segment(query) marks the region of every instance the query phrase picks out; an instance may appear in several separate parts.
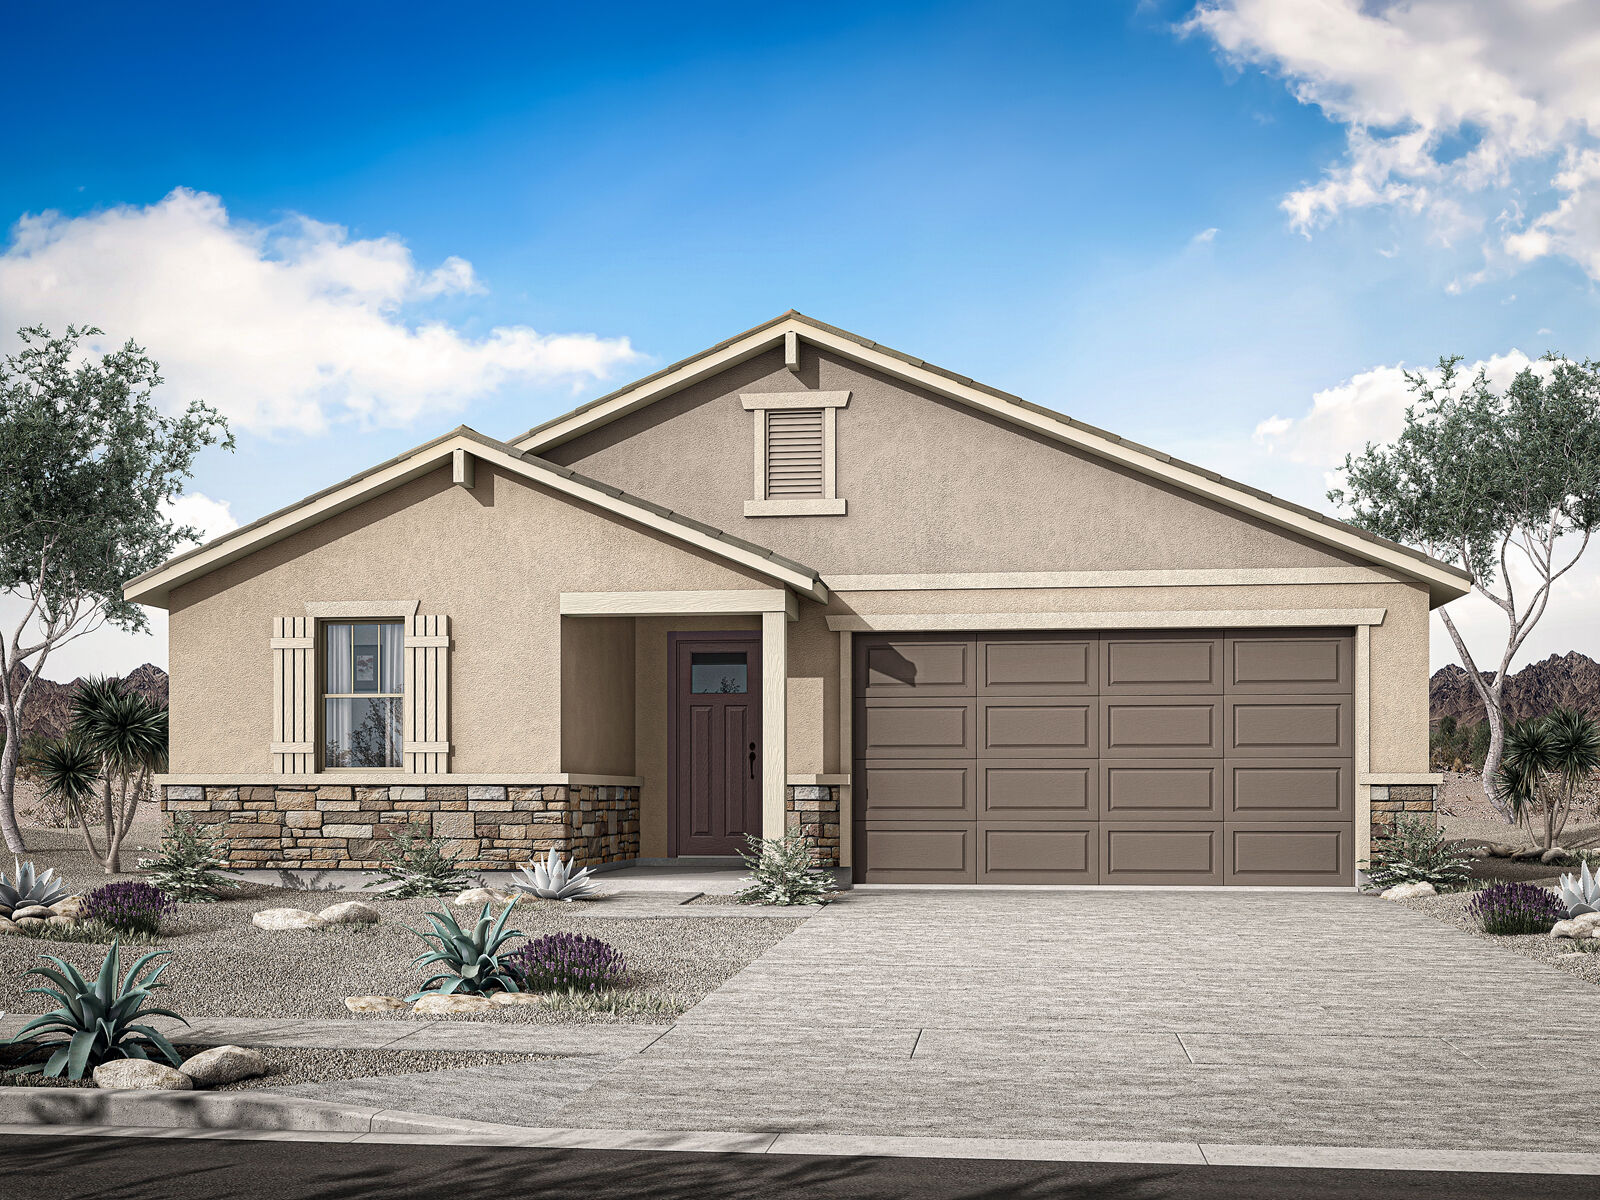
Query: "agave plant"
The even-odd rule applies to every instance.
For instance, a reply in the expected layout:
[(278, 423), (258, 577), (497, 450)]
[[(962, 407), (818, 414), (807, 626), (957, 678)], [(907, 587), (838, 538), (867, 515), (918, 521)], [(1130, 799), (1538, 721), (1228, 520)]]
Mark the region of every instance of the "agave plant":
[[(171, 1017), (187, 1025), (179, 1015), (165, 1008), (145, 1006), (155, 990), (166, 985), (157, 981), (168, 964), (160, 964), (144, 979), (139, 978), (149, 961), (170, 952), (156, 951), (141, 956), (119, 982), (119, 945), (114, 941), (93, 984), (74, 967), (55, 955), (40, 955), (56, 966), (32, 968), (26, 973), (42, 976), (56, 986), (28, 988), (27, 992), (50, 996), (62, 1006), (29, 1021), (9, 1043), (40, 1042), (42, 1048), (55, 1050), (42, 1069), (44, 1075), (78, 1080), (104, 1062), (125, 1058), (150, 1059), (157, 1052), (175, 1067), (183, 1061), (168, 1039), (144, 1021), (157, 1016)], [(43, 1031), (57, 1036), (40, 1040)]]
[(576, 899), (592, 898), (596, 893), (591, 867), (574, 872), (575, 856), (563, 860), (552, 847), (542, 863), (536, 860), (524, 865), (511, 882), (516, 890), (545, 899), (569, 901)]
[(1568, 919), (1587, 913), (1600, 912), (1600, 883), (1591, 872), (1588, 861), (1583, 860), (1579, 874), (1563, 874), (1558, 882), (1561, 901), (1566, 905)]
[(10, 910), (33, 905), (49, 906), (67, 897), (68, 893), (65, 887), (54, 879), (54, 869), (47, 869), (40, 875), (32, 862), (22, 862), (14, 858), (14, 878), (9, 878), (0, 870), (0, 906)]
[(499, 991), (517, 992), (521, 990), (515, 972), (500, 960), (499, 951), (510, 938), (525, 936), (520, 930), (508, 930), (504, 928), (513, 906), (509, 904), (497, 919), (490, 917), (490, 906), (485, 904), (472, 930), (464, 931), (448, 911), (425, 913), (435, 932), (429, 933), (407, 928), (435, 948), (415, 960), (412, 965), (442, 964), (445, 970), (429, 978), (409, 1000), (413, 1002), (425, 992), (483, 994)]

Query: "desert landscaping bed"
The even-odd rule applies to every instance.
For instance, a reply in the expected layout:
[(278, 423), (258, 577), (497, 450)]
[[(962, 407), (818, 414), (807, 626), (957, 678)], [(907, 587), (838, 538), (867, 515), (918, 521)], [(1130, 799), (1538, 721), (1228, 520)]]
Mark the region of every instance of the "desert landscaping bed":
[(1493, 935), (1485, 933), (1466, 911), (1474, 896), (1474, 892), (1454, 892), (1440, 895), (1393, 901), (1464, 930), (1475, 936), (1522, 956), (1552, 965), (1576, 975), (1593, 984), (1600, 985), (1600, 952), (1581, 951), (1572, 939), (1552, 937), (1549, 933), (1522, 935)]
[[(532, 1054), (423, 1050), (342, 1049), (259, 1047), (254, 1049), (267, 1064), (267, 1074), (207, 1088), (211, 1091), (269, 1090), (298, 1084), (405, 1074), (543, 1060), (551, 1056)], [(0, 1086), (96, 1088), (93, 1078), (74, 1079), (0, 1071)], [(210, 1047), (179, 1044), (175, 1047), (185, 1059)]]

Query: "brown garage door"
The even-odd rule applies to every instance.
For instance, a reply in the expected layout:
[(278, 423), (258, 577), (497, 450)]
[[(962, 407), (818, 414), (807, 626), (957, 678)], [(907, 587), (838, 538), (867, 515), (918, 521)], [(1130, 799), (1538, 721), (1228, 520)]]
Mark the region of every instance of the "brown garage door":
[(1346, 885), (1353, 881), (1352, 638), (1346, 630), (1192, 631), (858, 636), (855, 653), (854, 799), (856, 880), (870, 883), (957, 883)]

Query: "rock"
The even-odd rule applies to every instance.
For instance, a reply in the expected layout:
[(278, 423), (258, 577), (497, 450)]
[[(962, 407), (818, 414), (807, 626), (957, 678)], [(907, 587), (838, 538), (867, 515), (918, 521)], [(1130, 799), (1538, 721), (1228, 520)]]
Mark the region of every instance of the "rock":
[(81, 917), (84, 909), (84, 900), (77, 896), (72, 896), (55, 903), (50, 906), (56, 913)]
[(413, 1011), (419, 1014), (453, 1014), (482, 1012), (493, 1008), (494, 1004), (488, 997), (473, 995), (428, 993), (419, 997), (415, 1003)]
[(1400, 900), (1437, 895), (1436, 890), (1432, 884), (1424, 881), (1406, 884), (1395, 885), (1380, 893), (1381, 898), (1388, 900)]
[(72, 927), (79, 924), (78, 920), (70, 916), (60, 914), (56, 914), (45, 920), (46, 925), (61, 927)]
[(151, 1061), (138, 1059), (120, 1059), (105, 1063), (93, 1070), (93, 1079), (97, 1087), (107, 1090), (192, 1090), (195, 1084), (189, 1076), (169, 1066)]
[(1600, 913), (1587, 913), (1571, 919), (1559, 921), (1552, 927), (1550, 936), (1554, 938), (1583, 938), (1600, 937)]
[(17, 920), (21, 918), (30, 918), (47, 919), (57, 914), (51, 908), (41, 905), (26, 905), (16, 908), (10, 915), (12, 920)]
[(318, 915), (304, 910), (292, 908), (277, 908), (255, 912), (252, 917), (252, 923), (255, 927), (270, 931), (311, 930), (324, 928), (326, 923)]
[(354, 1013), (381, 1012), (395, 1011), (405, 1007), (405, 1002), (398, 997), (375, 995), (345, 997), (344, 1002), (349, 1010)]
[(1488, 855), (1494, 857), (1509, 858), (1516, 852), (1514, 847), (1504, 843), (1493, 842), (1485, 844), (1484, 849)]
[(1540, 854), (1540, 861), (1547, 864), (1564, 863), (1572, 857), (1569, 851), (1560, 847), (1553, 847)]
[(492, 1004), (500, 1006), (535, 1006), (545, 1003), (545, 997), (539, 993), (522, 992), (518, 993), (506, 992), (498, 992), (491, 996)]
[(26, 932), (46, 926), (46, 919), (35, 917), (18, 917), (13, 920), (13, 926), (20, 932)]
[(1516, 861), (1529, 861), (1540, 859), (1545, 851), (1538, 847), (1527, 847), (1513, 852), (1510, 857)]
[(267, 1074), (268, 1066), (264, 1057), (256, 1050), (234, 1045), (224, 1045), (211, 1048), (186, 1060), (178, 1069), (198, 1087), (215, 1087)]
[(0, 934), (9, 935), (17, 935), (21, 933), (22, 929), (8, 918), (0, 917)]
[(320, 919), (328, 924), (376, 924), (382, 919), (380, 913), (370, 905), (357, 901), (350, 901), (332, 905), (317, 914)]
[(456, 905), (480, 908), (486, 903), (494, 907), (502, 907), (519, 899), (519, 894), (503, 892), (495, 889), (483, 888), (473, 888), (462, 892), (451, 902)]

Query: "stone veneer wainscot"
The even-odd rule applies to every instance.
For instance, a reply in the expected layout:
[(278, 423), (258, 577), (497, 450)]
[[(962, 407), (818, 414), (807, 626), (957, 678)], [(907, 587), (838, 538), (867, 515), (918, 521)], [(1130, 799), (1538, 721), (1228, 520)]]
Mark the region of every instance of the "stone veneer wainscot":
[(840, 836), (839, 788), (823, 785), (791, 785), (786, 788), (785, 817), (785, 831), (800, 830), (810, 848), (814, 864), (823, 867), (835, 867), (839, 864)]
[(373, 869), (379, 865), (379, 845), (410, 822), (424, 824), (461, 857), (464, 869), (509, 870), (552, 848), (589, 866), (638, 858), (640, 841), (639, 788), (632, 786), (575, 785), (281, 785), (165, 785), (162, 790), (162, 811), (189, 814), (227, 842), (227, 866), (239, 869)]

